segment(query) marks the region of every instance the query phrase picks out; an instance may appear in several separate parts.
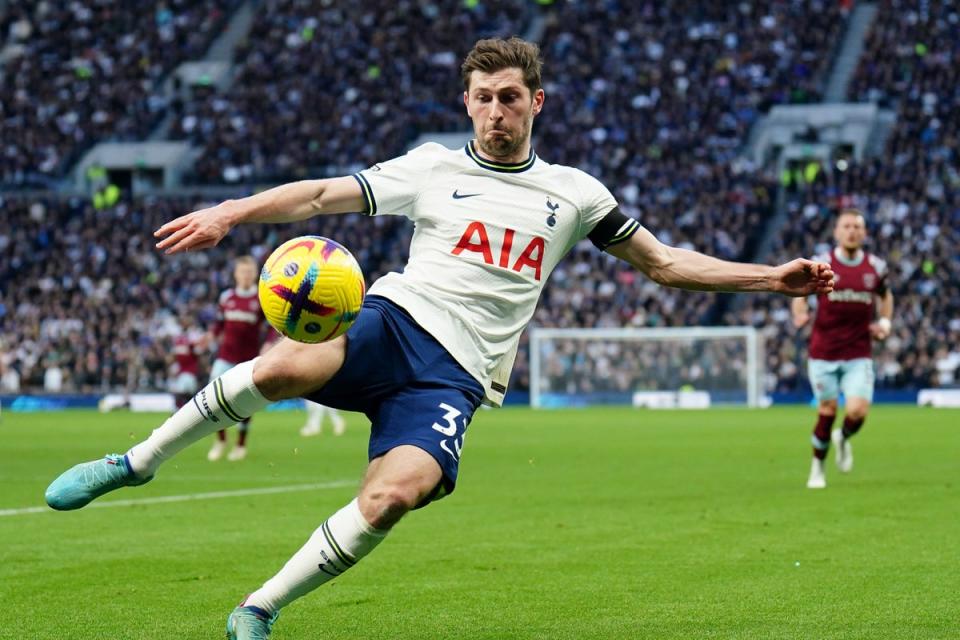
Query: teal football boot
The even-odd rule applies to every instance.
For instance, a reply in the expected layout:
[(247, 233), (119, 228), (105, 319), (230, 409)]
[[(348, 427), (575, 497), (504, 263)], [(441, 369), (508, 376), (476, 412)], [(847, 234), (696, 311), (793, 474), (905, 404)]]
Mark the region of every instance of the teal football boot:
[(279, 612), (270, 615), (267, 611), (255, 606), (237, 606), (228, 617), (226, 631), (226, 637), (230, 640), (268, 640), (272, 627), (279, 616)]
[(143, 485), (154, 477), (139, 478), (133, 472), (125, 456), (112, 454), (102, 459), (76, 465), (59, 476), (46, 490), (45, 497), (47, 504), (54, 509), (61, 511), (79, 509), (101, 495), (122, 487)]

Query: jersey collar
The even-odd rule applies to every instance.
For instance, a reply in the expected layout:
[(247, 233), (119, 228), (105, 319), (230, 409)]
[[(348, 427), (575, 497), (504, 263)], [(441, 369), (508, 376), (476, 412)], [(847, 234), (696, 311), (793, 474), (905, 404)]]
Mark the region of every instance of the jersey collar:
[(465, 153), (481, 167), (487, 169), (494, 171), (508, 173), (517, 173), (525, 171), (531, 168), (534, 164), (536, 160), (536, 156), (532, 147), (528, 158), (524, 161), (517, 163), (498, 163), (492, 162), (481, 157), (474, 146), (474, 140), (469, 140), (465, 147)]
[(849, 267), (854, 267), (859, 265), (864, 260), (864, 253), (862, 249), (858, 250), (853, 259), (847, 258), (844, 252), (837, 246), (834, 250), (834, 257), (842, 264)]

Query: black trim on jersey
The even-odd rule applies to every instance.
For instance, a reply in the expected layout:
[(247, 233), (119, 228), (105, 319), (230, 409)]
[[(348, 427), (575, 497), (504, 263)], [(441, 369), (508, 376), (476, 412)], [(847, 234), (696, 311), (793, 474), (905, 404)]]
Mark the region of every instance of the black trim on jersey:
[(875, 293), (880, 296), (885, 296), (889, 288), (886, 273), (880, 277), (878, 285), (875, 289)]
[(525, 161), (518, 163), (498, 163), (487, 160), (481, 157), (474, 146), (474, 140), (469, 140), (465, 147), (465, 153), (481, 167), (487, 169), (494, 171), (508, 173), (517, 173), (525, 171), (531, 168), (535, 164), (536, 156), (532, 148), (528, 157)]
[(376, 215), (377, 210), (377, 206), (373, 191), (366, 178), (360, 172), (353, 174), (353, 176), (359, 184), (366, 204), (366, 210), (361, 212), (371, 216)]
[(623, 214), (618, 207), (614, 207), (604, 218), (600, 220), (588, 236), (591, 241), (598, 249), (603, 250), (628, 239), (640, 228), (639, 222)]

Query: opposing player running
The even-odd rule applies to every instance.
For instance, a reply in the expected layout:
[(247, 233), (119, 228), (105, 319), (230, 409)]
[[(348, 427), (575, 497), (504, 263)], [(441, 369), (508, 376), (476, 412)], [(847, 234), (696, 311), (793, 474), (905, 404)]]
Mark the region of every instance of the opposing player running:
[[(235, 286), (224, 291), (219, 299), (217, 320), (213, 328), (213, 334), (218, 343), (217, 356), (211, 368), (211, 381), (217, 379), (235, 365), (255, 358), (260, 352), (267, 330), (267, 324), (260, 310), (256, 284), (257, 264), (251, 256), (240, 256), (235, 262), (233, 275)], [(229, 461), (243, 460), (247, 453), (246, 444), (251, 420), (249, 416), (238, 423), (238, 435), (236, 444), (227, 455)], [(216, 461), (222, 458), (227, 448), (226, 429), (221, 427), (207, 455), (208, 460)]]
[(200, 366), (200, 357), (203, 347), (202, 331), (197, 327), (189, 316), (182, 314), (177, 318), (181, 330), (174, 338), (172, 351), (170, 355), (170, 371), (172, 375), (169, 388), (174, 397), (177, 410), (188, 403), (199, 387), (198, 378)]
[[(838, 216), (834, 231), (836, 246), (828, 255), (818, 256), (814, 260), (830, 265), (835, 275), (835, 291), (818, 293), (818, 303), (809, 345), (808, 374), (818, 406), (818, 415), (812, 436), (813, 456), (807, 488), (820, 489), (827, 487), (824, 463), (832, 439), (835, 446), (835, 460), (840, 471), (846, 473), (853, 469), (853, 454), (850, 440), (863, 426), (873, 396), (874, 376), (871, 339), (883, 340), (890, 335), (894, 301), (887, 280), (887, 267), (883, 260), (863, 250), (867, 234), (864, 217), (858, 209), (844, 209)], [(809, 306), (805, 297), (798, 297), (791, 302), (794, 326), (801, 329), (810, 319)], [(837, 413), (839, 392), (844, 394), (846, 411), (842, 427), (830, 433)], [(875, 302), (879, 302), (875, 321)]]
[(253, 414), (270, 401), (303, 396), (329, 406), (365, 412), (372, 424), (366, 473), (356, 498), (326, 520), (278, 573), (245, 599), (228, 617), (229, 638), (266, 638), (282, 607), (346, 571), (374, 549), (405, 514), (453, 492), (467, 426), (481, 402), (501, 404), (521, 332), (530, 319), (546, 278), (571, 247), (585, 238), (664, 285), (698, 290), (769, 291), (801, 296), (832, 290), (830, 266), (801, 259), (776, 267), (724, 262), (695, 252), (666, 246), (640, 225), (620, 212), (612, 195), (597, 180), (576, 169), (547, 163), (533, 152), (530, 138), (533, 121), (544, 106), (538, 46), (516, 38), (479, 41), (463, 62), (464, 102), (477, 136), (459, 151), (428, 143), (402, 156), (346, 177), (290, 183), (247, 198), (187, 214), (158, 229), (158, 247), (172, 253), (213, 247), (238, 223), (299, 221), (313, 216), (362, 211), (369, 215), (406, 215), (416, 223), (407, 264), (402, 273), (390, 273), (373, 284), (359, 318), (344, 337), (314, 346), (285, 340), (259, 358), (236, 366), (197, 394), (196, 399), (126, 453), (75, 466), (49, 487), (46, 500), (55, 509), (76, 509), (110, 490), (151, 480), (162, 462), (213, 430)]

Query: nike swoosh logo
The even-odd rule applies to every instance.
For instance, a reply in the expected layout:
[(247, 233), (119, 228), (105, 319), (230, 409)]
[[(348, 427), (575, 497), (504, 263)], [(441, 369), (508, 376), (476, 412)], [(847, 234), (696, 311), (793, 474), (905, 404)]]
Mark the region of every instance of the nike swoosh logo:
[(483, 194), (478, 193), (466, 194), (459, 194), (456, 189), (452, 195), (453, 199), (460, 199), (478, 196)]

